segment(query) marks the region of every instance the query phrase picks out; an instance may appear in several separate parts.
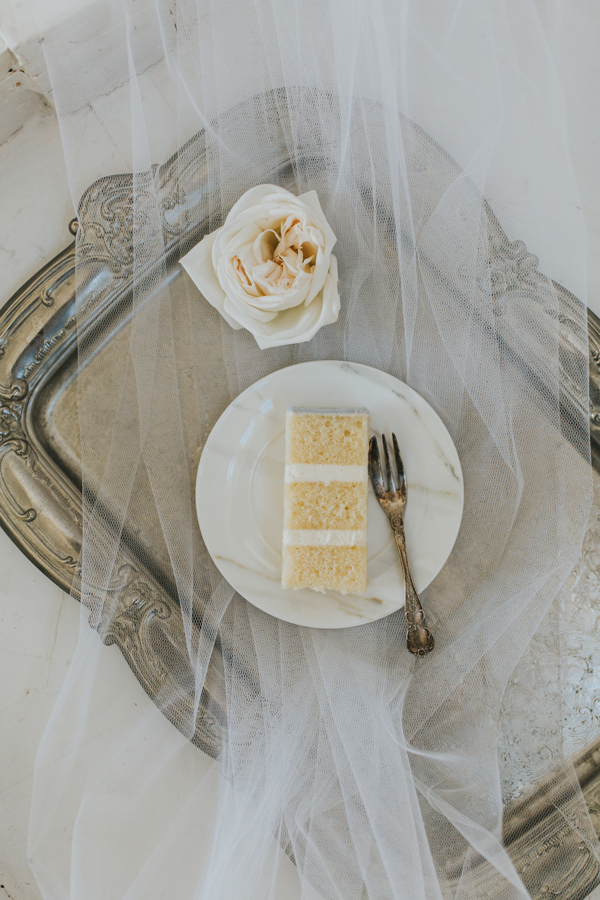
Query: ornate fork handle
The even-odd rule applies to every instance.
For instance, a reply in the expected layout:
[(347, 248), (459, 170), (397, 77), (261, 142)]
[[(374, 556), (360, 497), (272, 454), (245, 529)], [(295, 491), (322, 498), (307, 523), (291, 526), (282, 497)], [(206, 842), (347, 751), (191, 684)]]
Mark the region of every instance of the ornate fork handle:
[(427, 655), (434, 647), (434, 638), (425, 623), (425, 615), (411, 575), (408, 559), (403, 519), (397, 515), (390, 515), (390, 520), (403, 569), (405, 581), (405, 616), (408, 628), (407, 635), (407, 647), (410, 652), (420, 657)]
[(405, 581), (405, 615), (408, 628), (407, 637), (407, 648), (412, 654), (422, 657), (434, 649), (434, 638), (425, 623), (425, 616), (410, 571), (407, 552), (403, 518), (407, 497), (407, 485), (404, 467), (396, 435), (392, 433), (393, 452), (395, 458), (397, 483), (393, 472), (386, 437), (382, 434), (387, 480), (387, 489), (384, 482), (377, 440), (374, 435), (369, 441), (369, 471), (375, 494), (391, 525), (402, 564)]

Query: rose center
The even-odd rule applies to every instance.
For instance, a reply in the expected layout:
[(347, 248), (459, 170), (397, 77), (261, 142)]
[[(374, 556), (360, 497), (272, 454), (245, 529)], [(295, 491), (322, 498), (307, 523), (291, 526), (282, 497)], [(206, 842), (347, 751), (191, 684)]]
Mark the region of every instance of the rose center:
[(309, 226), (300, 217), (291, 216), (281, 221), (278, 228), (265, 229), (245, 250), (231, 257), (231, 263), (236, 279), (248, 294), (254, 297), (292, 289), (299, 278), (312, 275), (316, 262), (319, 246), (314, 238), (320, 236), (314, 227)]

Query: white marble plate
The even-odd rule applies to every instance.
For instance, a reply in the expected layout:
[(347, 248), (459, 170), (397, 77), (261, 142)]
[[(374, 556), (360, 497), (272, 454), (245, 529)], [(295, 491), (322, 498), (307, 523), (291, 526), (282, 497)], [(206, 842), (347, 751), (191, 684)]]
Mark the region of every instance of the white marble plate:
[(338, 628), (358, 625), (387, 615), (404, 605), (404, 579), (389, 524), (369, 485), (368, 518), (368, 588), (364, 594), (317, 593), (308, 589), (281, 589), (285, 415), (289, 406), (328, 408), (366, 407), (370, 413), (372, 434), (396, 432), (405, 467), (408, 491), (405, 524), (409, 557), (417, 591), (425, 588), (443, 567), (458, 534), (463, 508), (463, 479), (457, 451), (441, 419), (421, 396), (396, 378), (368, 366), (337, 361), (317, 361), (284, 368), (259, 381), (238, 396), (219, 418), (206, 443), (200, 460), (196, 489), (197, 514), (205, 544), (220, 572), (243, 597), (265, 612), (292, 623), (321, 628)]

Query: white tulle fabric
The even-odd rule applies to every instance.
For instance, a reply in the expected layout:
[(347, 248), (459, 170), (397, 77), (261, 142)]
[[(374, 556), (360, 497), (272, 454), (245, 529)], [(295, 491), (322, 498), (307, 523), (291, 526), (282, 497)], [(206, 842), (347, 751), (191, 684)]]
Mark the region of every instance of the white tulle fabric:
[[(504, 878), (504, 900), (529, 896), (503, 847), (498, 725), (504, 689), (579, 553), (590, 505), (585, 308), (576, 308), (566, 325), (550, 278), (562, 281), (585, 302), (586, 234), (569, 148), (576, 45), (564, 45), (561, 28), (578, 12), (568, 4), (535, 5), (529, 0), (297, 0), (105, 0), (43, 37), (74, 202), (97, 179), (120, 172), (136, 172), (131, 228), (134, 281), (131, 315), (100, 419), (93, 374), (99, 346), (80, 332), (79, 361), (92, 375), (80, 378), (79, 397), (85, 505), (81, 579), (83, 625), (73, 663), (38, 755), (30, 837), (32, 865), (44, 898), (79, 900), (248, 900), (295, 896), (341, 900), (461, 900), (478, 897), (475, 874), (482, 857)], [(193, 466), (213, 424), (232, 398), (261, 376), (295, 362), (329, 358), (358, 361), (389, 371), (419, 391), (441, 415), (459, 450), (465, 481), (464, 522), (449, 562), (422, 597), (434, 620), (436, 651), (420, 662), (406, 653), (403, 613), (345, 631), (310, 630), (276, 621), (235, 596), (207, 556), (193, 513)], [(298, 196), (315, 190), (336, 241), (341, 313), (307, 342), (261, 350), (248, 330), (232, 328), (184, 275), (165, 280), (163, 218), (151, 172), (201, 131), (206, 235), (221, 227), (242, 193), (260, 184), (278, 184)], [(106, 649), (89, 623), (89, 606), (109, 617), (101, 599), (119, 573), (113, 571), (128, 520), (139, 516), (142, 495), (147, 518), (155, 524), (186, 629), (197, 711), (213, 645), (218, 638), (223, 650), (227, 726), (216, 779), (206, 773), (202, 757), (150, 701), (125, 705), (118, 685), (134, 678), (115, 648)], [(553, 660), (556, 690), (545, 697), (553, 751), (560, 759), (562, 662), (559, 647)], [(512, 242), (507, 253), (492, 246), (486, 197)], [(294, 858), (297, 875), (281, 887), (281, 846)], [(582, 806), (578, 828), (594, 853), (593, 834)], [(288, 167), (275, 166), (277, 134), (287, 153)], [(573, 337), (567, 357), (558, 350), (566, 328)], [(564, 416), (564, 396), (573, 401), (571, 418)], [(206, 347), (218, 348), (208, 372)]]

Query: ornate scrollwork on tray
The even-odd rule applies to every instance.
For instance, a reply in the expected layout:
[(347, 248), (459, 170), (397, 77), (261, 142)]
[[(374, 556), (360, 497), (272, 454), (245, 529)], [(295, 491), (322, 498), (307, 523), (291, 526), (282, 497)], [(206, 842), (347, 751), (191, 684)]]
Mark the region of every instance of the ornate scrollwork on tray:
[[(119, 581), (111, 586), (105, 597), (91, 606), (90, 625), (97, 630), (106, 645), (117, 644), (140, 683), (174, 725), (189, 736), (193, 742), (214, 757), (221, 747), (224, 729), (224, 716), (215, 714), (220, 705), (215, 689), (220, 670), (219, 661), (213, 658), (211, 674), (212, 694), (206, 708), (195, 710), (195, 677), (180, 609), (174, 601), (153, 579), (130, 563), (125, 562), (118, 569)], [(191, 641), (199, 640), (196, 631)]]
[(24, 439), (24, 434), (21, 425), (21, 418), (22, 406), (19, 404), (6, 404), (0, 408), (0, 445), (16, 439)]
[(528, 287), (534, 290), (541, 282), (546, 283), (547, 279), (538, 272), (539, 259), (528, 251), (523, 241), (518, 240), (513, 242), (493, 242), (490, 247), (490, 271), (491, 291), (493, 295), (503, 294), (507, 291)]
[(0, 383), (0, 399), (9, 401), (12, 400), (21, 400), (26, 396), (27, 390), (27, 382), (21, 378), (15, 378), (8, 387), (4, 386)]

